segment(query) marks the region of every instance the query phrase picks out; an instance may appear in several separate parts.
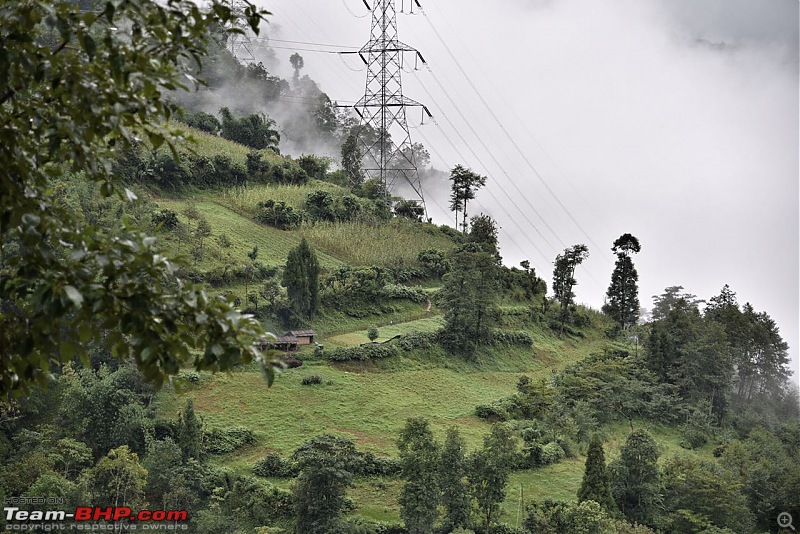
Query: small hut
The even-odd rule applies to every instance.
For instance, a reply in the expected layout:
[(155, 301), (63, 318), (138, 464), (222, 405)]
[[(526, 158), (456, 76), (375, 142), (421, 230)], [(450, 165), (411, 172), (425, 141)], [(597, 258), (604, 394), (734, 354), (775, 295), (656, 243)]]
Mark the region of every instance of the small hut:
[(293, 331), (284, 332), (284, 336), (291, 336), (295, 337), (297, 341), (297, 345), (309, 345), (313, 344), (316, 333), (314, 330), (297, 330)]
[(287, 352), (297, 350), (298, 342), (298, 337), (286, 334), (288, 335), (279, 336), (274, 340), (267, 338), (262, 338), (258, 343), (260, 351), (271, 350), (279, 350)]

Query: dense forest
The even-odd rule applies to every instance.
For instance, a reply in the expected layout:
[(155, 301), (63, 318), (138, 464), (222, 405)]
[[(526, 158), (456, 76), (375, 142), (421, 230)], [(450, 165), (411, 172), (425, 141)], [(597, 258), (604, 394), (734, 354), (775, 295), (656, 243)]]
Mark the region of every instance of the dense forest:
[[(78, 507), (187, 512), (185, 517), (96, 517), (83, 528), (126, 530), (153, 528), (198, 532), (321, 533), (756, 533), (777, 531), (800, 517), (800, 398), (790, 370), (788, 348), (775, 321), (720, 280), (720, 293), (702, 299), (676, 284), (653, 298), (651, 314), (641, 312), (635, 256), (647, 243), (626, 232), (608, 246), (617, 257), (602, 311), (576, 304), (574, 291), (590, 248), (576, 243), (553, 258), (553, 266), (505, 265), (496, 222), (487, 214), (468, 215), (470, 203), (489, 179), (460, 164), (443, 173), (430, 168), (425, 147), (413, 145), (425, 179), (448, 176), (455, 227), (433, 224), (417, 204), (392, 195), (362, 171), (356, 136), (366, 134), (352, 115), (341, 111), (302, 70), (303, 57), (292, 55), (293, 79), (271, 75), (269, 62), (241, 65), (227, 52), (225, 27), (237, 16), (263, 28), (267, 13), (250, 6), (241, 14), (216, 1), (207, 10), (189, 2), (96, 2), (91, 6), (45, 0), (0, 6), (0, 390), (0, 492), (7, 505), (0, 522), (5, 530), (44, 530), (56, 522), (35, 515), (37, 509), (75, 512)], [(317, 340), (295, 351), (277, 350), (297, 331), (314, 332)]]

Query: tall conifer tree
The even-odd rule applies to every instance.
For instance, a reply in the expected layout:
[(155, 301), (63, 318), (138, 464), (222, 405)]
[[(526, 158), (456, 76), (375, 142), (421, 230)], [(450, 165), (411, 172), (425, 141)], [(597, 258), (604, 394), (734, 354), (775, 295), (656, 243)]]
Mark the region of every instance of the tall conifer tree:
[(603, 445), (599, 436), (594, 435), (591, 440), (589, 445), (582, 484), (578, 492), (578, 501), (581, 502), (588, 500), (595, 501), (609, 512), (613, 512), (617, 510), (613, 497), (609, 478), (606, 468)]
[(302, 318), (309, 319), (315, 314), (319, 300), (319, 277), (320, 267), (315, 253), (304, 237), (297, 248), (290, 250), (283, 276), (283, 284), (287, 289), (288, 296), (293, 310)]
[(627, 329), (635, 325), (639, 317), (638, 280), (638, 274), (631, 259), (630, 254), (638, 253), (641, 249), (638, 239), (633, 235), (625, 233), (613, 243), (612, 251), (618, 256), (612, 276), (611, 283), (607, 291), (607, 302), (603, 307), (603, 311), (615, 320), (623, 329)]

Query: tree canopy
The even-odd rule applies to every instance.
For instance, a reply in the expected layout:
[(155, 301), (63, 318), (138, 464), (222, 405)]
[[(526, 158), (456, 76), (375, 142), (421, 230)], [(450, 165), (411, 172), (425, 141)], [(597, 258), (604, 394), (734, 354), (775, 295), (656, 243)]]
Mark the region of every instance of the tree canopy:
[[(261, 359), (251, 340), (262, 333), (257, 321), (234, 310), (228, 302), (208, 297), (203, 288), (178, 278), (176, 264), (161, 253), (154, 239), (132, 229), (119, 236), (89, 225), (73, 212), (60, 204), (50, 187), (51, 180), (71, 171), (99, 184), (104, 196), (117, 195), (134, 203), (136, 197), (112, 174), (112, 158), (121, 150), (136, 147), (144, 135), (152, 147), (170, 146), (178, 134), (167, 127), (173, 109), (163, 95), (193, 82), (193, 68), (207, 52), (211, 31), (232, 19), (231, 8), (216, 0), (207, 9), (183, 0), (107, 2), (98, 11), (81, 11), (77, 3), (37, 0), (4, 4), (0, 9), (0, 251), (0, 394), (25, 391), (33, 382), (48, 383), (51, 363), (85, 355), (84, 347), (90, 343), (105, 343), (117, 358), (134, 360), (148, 379), (158, 384), (188, 363), (199, 369), (225, 370), (240, 362)], [(266, 13), (248, 3), (243, 15), (255, 32)], [(271, 366), (262, 368), (271, 379)], [(202, 349), (194, 356), (190, 349)]]
[(573, 303), (574, 296), (573, 289), (577, 282), (574, 277), (577, 266), (589, 257), (588, 247), (582, 243), (565, 249), (563, 253), (558, 255), (554, 263), (553, 282), (553, 290), (556, 301), (560, 304), (561, 310), (560, 318), (561, 316), (562, 332), (567, 317), (569, 314), (569, 308)]
[(456, 226), (458, 226), (458, 214), (462, 212), (462, 232), (467, 233), (467, 209), (468, 201), (473, 200), (476, 196), (477, 190), (486, 184), (487, 177), (482, 176), (459, 164), (452, 169), (450, 174), (451, 188), (450, 207), (451, 211), (455, 212)]

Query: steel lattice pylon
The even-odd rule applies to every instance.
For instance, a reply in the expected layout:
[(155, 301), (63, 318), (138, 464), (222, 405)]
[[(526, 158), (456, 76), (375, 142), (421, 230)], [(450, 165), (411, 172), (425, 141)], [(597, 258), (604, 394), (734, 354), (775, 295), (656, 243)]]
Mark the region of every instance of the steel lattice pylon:
[(353, 106), (361, 119), (358, 140), (363, 156), (363, 169), (368, 178), (380, 178), (388, 194), (399, 180), (405, 181), (413, 189), (413, 195), (406, 195), (411, 200), (419, 201), (425, 207), (418, 169), (413, 151), (406, 113), (408, 107), (421, 107), (428, 116), (431, 116), (425, 105), (403, 96), (401, 75), (403, 63), (403, 55), (407, 52), (414, 53), (424, 64), (424, 60), (417, 50), (398, 40), (395, 0), (374, 0), (372, 10), (371, 38), (361, 49), (359, 54), (367, 67), (365, 95)]
[(244, 18), (245, 3), (241, 0), (229, 0), (225, 2), (230, 8), (235, 17), (228, 25), (228, 28), (236, 28), (244, 33), (228, 33), (227, 38), (226, 47), (236, 60), (247, 65), (255, 62), (255, 57), (253, 53), (252, 43), (249, 36), (249, 27)]

